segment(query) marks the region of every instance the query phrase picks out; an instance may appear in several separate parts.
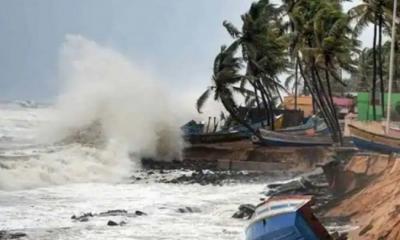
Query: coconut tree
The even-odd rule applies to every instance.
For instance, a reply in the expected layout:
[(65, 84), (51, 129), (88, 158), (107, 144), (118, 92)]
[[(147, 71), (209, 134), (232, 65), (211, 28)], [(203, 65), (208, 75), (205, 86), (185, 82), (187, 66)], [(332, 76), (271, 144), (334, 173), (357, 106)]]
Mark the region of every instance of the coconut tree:
[(373, 105), (373, 119), (376, 120), (376, 100), (377, 76), (379, 76), (381, 101), (382, 113), (384, 115), (384, 79), (383, 81), (384, 62), (382, 48), (382, 40), (384, 31), (383, 31), (386, 24), (385, 17), (387, 1), (381, 0), (363, 0), (360, 4), (353, 8), (349, 12), (349, 16), (355, 20), (356, 24), (354, 29), (356, 33), (360, 33), (369, 23), (373, 24), (374, 28), (372, 52), (373, 62), (372, 85), (371, 93), (372, 97)]
[(240, 46), (242, 50), (242, 58), (245, 64), (245, 77), (242, 86), (249, 84), (255, 92), (255, 98), (258, 108), (260, 108), (261, 102), (267, 113), (268, 124), (274, 129), (274, 117), (273, 113), (275, 106), (274, 98), (280, 95), (280, 89), (284, 89), (278, 79), (278, 75), (286, 70), (287, 64), (286, 50), (287, 48), (287, 38), (282, 29), (282, 24), (280, 16), (280, 9), (276, 7), (267, 0), (262, 0), (252, 4), (248, 12), (242, 15), (243, 25), (241, 31), (226, 20), (223, 24), (232, 37)]
[[(216, 57), (214, 61), (212, 83), (198, 99), (196, 105), (199, 114), (205, 103), (209, 98), (212, 93), (215, 101), (220, 101), (232, 118), (247, 128), (256, 135), (258, 133), (243, 119), (238, 115), (238, 106), (234, 98), (235, 90), (243, 94), (243, 90), (233, 85), (239, 83), (244, 77), (239, 73), (241, 66), (241, 59), (235, 56), (238, 48), (238, 42), (234, 42), (230, 47), (222, 46), (220, 52)], [(247, 94), (251, 94), (248, 91)]]
[(288, 19), (287, 23), (287, 27), (286, 31), (288, 32), (289, 38), (289, 52), (291, 61), (291, 65), (294, 70), (292, 74), (288, 77), (285, 83), (285, 86), (288, 87), (293, 80), (294, 82), (293, 86), (294, 88), (294, 100), (295, 98), (294, 108), (297, 109), (298, 88), (299, 86), (299, 71), (298, 60), (296, 52), (298, 45), (298, 40), (299, 34), (297, 31), (293, 14), (297, 3), (301, 0), (283, 0), (282, 9)]
[(340, 84), (344, 84), (340, 76), (340, 72), (343, 68), (348, 70), (353, 69), (352, 64), (351, 52), (356, 42), (348, 34), (352, 31), (349, 27), (349, 20), (346, 15), (342, 13), (340, 1), (299, 0), (295, 5), (292, 12), (292, 17), (296, 31), (296, 47), (295, 51), (299, 62), (299, 69), (306, 86), (311, 94), (316, 105), (324, 117), (335, 141), (341, 141), (341, 134), (336, 112), (333, 102), (332, 95), (332, 87), (333, 81)]

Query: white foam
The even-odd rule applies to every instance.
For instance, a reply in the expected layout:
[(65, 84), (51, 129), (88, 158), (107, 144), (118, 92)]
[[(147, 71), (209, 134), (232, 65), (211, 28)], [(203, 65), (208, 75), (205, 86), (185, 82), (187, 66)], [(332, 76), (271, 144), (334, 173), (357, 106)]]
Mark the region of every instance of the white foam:
[[(179, 125), (173, 113), (180, 110), (178, 105), (172, 107), (162, 85), (122, 55), (111, 49), (100, 45), (81, 36), (69, 35), (61, 49), (60, 58), (60, 69), (61, 93), (54, 107), (40, 108), (26, 108), (18, 106), (1, 108), (0, 121), (4, 126), (0, 128), (0, 138), (16, 140), (21, 139), (33, 145), (40, 143), (32, 149), (23, 151), (9, 142), (7, 148), (14, 147), (3, 154), (21, 155), (21, 159), (15, 158), (7, 160), (0, 160), (0, 189), (17, 189), (75, 182), (114, 182), (123, 180), (138, 166), (139, 157), (152, 157), (165, 160), (180, 159), (183, 143)], [(96, 121), (100, 122), (101, 132), (106, 141), (105, 147), (99, 148), (84, 146), (73, 143), (69, 145), (57, 146), (51, 145), (70, 135), (78, 129), (82, 129)], [(137, 159), (130, 159), (129, 153), (134, 153)], [(37, 153), (31, 155), (32, 151)]]

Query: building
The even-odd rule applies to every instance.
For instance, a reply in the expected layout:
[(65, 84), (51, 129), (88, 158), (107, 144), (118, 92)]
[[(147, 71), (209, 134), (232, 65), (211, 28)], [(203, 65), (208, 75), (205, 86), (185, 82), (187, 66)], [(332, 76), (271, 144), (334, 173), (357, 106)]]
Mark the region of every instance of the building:
[[(304, 117), (308, 117), (313, 115), (313, 101), (311, 96), (297, 96), (297, 109), (303, 111), (304, 113)], [(294, 110), (295, 108), (295, 97), (293, 96), (285, 96), (284, 99), (283, 105), (284, 109), (290, 110)]]
[[(371, 94), (368, 92), (359, 92), (357, 95), (357, 106), (358, 120), (363, 121), (373, 120), (373, 107), (371, 98)], [(400, 121), (400, 93), (392, 93), (392, 98), (391, 102), (392, 108), (392, 120), (396, 121)], [(382, 110), (381, 106), (379, 94), (377, 94), (377, 98), (379, 98), (375, 101), (376, 107), (376, 111), (377, 119), (375, 120), (382, 120)], [(387, 105), (387, 94), (385, 94), (384, 99), (384, 108), (386, 111)]]

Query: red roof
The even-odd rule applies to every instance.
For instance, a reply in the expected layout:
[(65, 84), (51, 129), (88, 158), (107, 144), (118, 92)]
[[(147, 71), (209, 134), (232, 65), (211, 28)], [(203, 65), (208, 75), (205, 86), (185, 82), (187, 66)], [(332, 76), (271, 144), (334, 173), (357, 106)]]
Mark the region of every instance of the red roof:
[(335, 105), (343, 107), (349, 107), (353, 106), (354, 102), (353, 99), (349, 98), (339, 97), (333, 97), (333, 101)]

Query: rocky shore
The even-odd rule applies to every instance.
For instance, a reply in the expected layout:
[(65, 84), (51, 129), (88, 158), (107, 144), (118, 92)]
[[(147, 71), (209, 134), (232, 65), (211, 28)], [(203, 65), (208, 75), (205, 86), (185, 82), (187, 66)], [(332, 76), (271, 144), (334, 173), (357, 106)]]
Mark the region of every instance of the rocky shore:
[[(255, 161), (278, 164), (291, 170), (282, 171), (274, 169), (268, 169), (268, 171), (247, 171), (223, 170), (218, 162), (229, 155), (237, 157), (237, 150), (228, 151), (230, 146), (197, 146), (195, 150), (191, 149), (186, 151), (187, 158), (180, 162), (169, 163), (147, 160), (143, 161), (143, 166), (153, 172), (146, 170), (147, 174), (160, 174), (173, 169), (191, 169), (171, 179), (159, 178), (158, 182), (178, 184), (223, 184), (249, 182), (268, 183), (273, 179), (277, 181), (266, 185), (263, 194), (265, 198), (272, 196), (294, 194), (313, 195), (315, 200), (314, 212), (329, 231), (334, 234), (335, 239), (400, 239), (400, 192), (398, 188), (400, 181), (400, 157), (360, 152), (337, 152), (327, 149), (317, 154), (318, 161), (313, 162), (307, 160), (303, 155), (295, 159), (284, 157), (279, 161), (274, 154), (268, 155), (266, 150), (256, 149), (239, 144), (239, 149), (247, 153), (242, 162)], [(259, 203), (243, 203), (232, 217), (237, 218), (250, 218), (255, 206)], [(199, 149), (207, 149), (208, 153), (202, 156), (205, 160), (201, 160)], [(264, 151), (264, 160), (260, 156), (254, 157), (254, 151), (259, 153)], [(144, 180), (134, 178), (132, 182)], [(297, 167), (291, 168), (296, 160)], [(284, 182), (279, 179), (292, 179)], [(282, 150), (277, 148), (276, 153)], [(207, 158), (209, 153), (211, 157)]]

